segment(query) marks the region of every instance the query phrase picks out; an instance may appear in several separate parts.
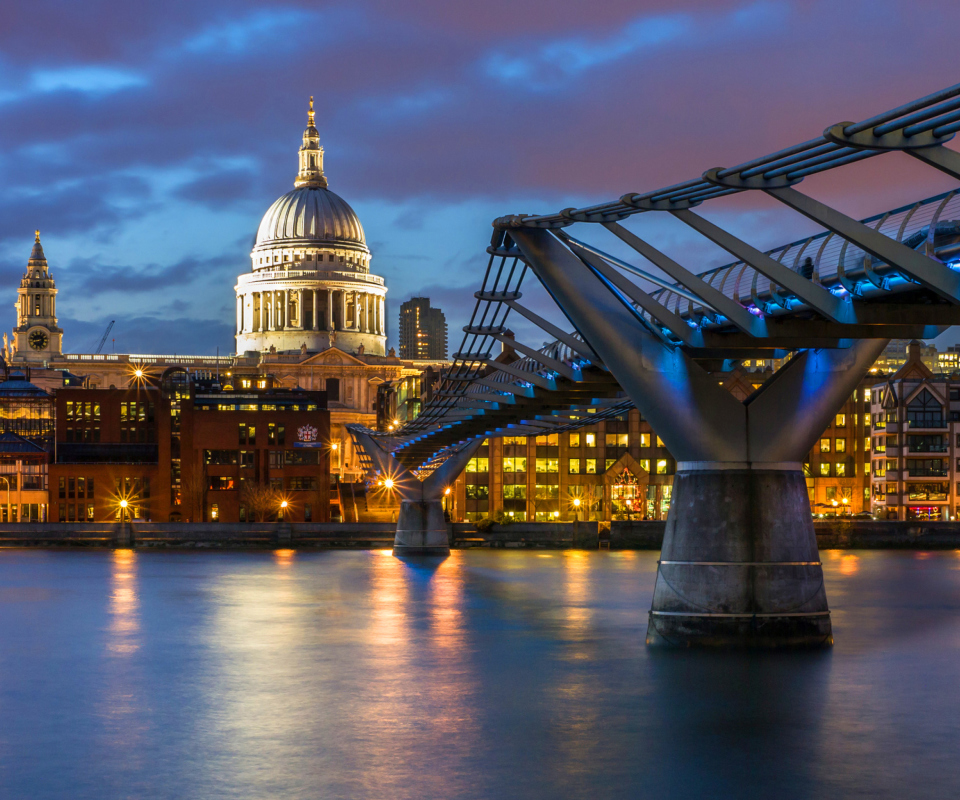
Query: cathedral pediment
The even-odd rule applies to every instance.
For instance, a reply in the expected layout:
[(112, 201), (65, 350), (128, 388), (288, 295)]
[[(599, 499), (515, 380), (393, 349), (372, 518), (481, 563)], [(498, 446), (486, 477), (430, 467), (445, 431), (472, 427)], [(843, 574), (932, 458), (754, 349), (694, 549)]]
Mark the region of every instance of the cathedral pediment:
[(304, 366), (360, 366), (367, 367), (365, 363), (352, 354), (340, 350), (336, 347), (331, 347), (324, 351), (309, 358), (300, 364)]

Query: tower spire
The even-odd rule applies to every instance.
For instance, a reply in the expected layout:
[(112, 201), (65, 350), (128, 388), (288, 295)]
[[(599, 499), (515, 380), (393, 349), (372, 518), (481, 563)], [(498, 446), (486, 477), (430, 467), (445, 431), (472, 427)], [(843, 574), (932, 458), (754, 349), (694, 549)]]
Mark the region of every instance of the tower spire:
[(294, 184), (296, 188), (308, 187), (327, 188), (327, 181), (323, 171), (323, 156), (324, 152), (319, 142), (319, 134), (315, 126), (314, 99), (311, 95), (309, 104), (308, 117), (308, 125), (303, 134), (302, 145), (299, 151), (299, 172)]

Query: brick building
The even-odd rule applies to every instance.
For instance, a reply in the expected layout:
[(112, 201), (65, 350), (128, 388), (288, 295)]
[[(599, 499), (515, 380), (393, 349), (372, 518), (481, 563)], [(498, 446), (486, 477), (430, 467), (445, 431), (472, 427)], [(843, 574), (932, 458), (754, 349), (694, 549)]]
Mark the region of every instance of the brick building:
[(293, 521), (309, 520), (322, 521), (329, 519), (329, 422), (325, 393), (273, 388), (266, 380), (261, 388), (225, 391), (212, 381), (193, 382), (184, 370), (173, 368), (156, 381), (145, 376), (139, 383), (124, 389), (62, 388), (56, 395), (56, 459), (49, 469), (51, 518), (66, 522), (119, 520), (122, 513), (133, 519), (160, 521), (241, 521), (282, 516)]

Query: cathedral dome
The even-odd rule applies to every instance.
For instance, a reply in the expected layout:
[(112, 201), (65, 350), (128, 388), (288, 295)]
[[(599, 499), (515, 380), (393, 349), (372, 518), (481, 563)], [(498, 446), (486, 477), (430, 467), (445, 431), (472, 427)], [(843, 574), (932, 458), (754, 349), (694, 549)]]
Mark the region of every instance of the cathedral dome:
[(255, 249), (281, 247), (287, 242), (310, 244), (347, 245), (367, 251), (362, 225), (355, 212), (345, 200), (325, 187), (317, 186), (302, 186), (282, 196), (271, 205), (262, 219), (256, 236)]

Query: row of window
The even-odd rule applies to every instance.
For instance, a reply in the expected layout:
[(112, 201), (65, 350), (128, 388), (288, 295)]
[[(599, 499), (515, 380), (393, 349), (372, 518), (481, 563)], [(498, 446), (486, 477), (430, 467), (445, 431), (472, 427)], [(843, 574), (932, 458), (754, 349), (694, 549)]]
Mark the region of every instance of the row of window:
[(0, 475), (0, 500), (2, 500), (4, 491), (17, 491), (19, 486), (21, 490), (28, 491), (47, 490), (47, 476), (43, 473), (38, 472), (35, 474), (25, 474), (19, 477), (16, 473), (12, 473)]
[[(837, 462), (835, 463), (823, 461), (818, 464), (815, 474), (820, 477), (856, 477), (856, 468), (852, 465), (848, 466), (845, 462)], [(811, 468), (810, 464), (804, 462), (803, 469), (805, 477), (814, 477), (814, 473)], [(863, 464), (863, 473), (867, 478), (870, 474), (871, 465), (868, 461)]]
[(279, 404), (281, 403), (226, 403), (222, 402), (197, 402), (195, 408), (200, 411), (236, 411), (247, 412), (268, 411), (272, 412), (291, 411), (306, 411), (310, 412), (317, 411), (319, 407), (316, 403), (294, 402)]
[[(833, 439), (826, 437), (820, 439), (819, 450), (822, 454), (832, 452), (843, 453), (847, 452), (847, 438), (839, 438)], [(872, 443), (871, 437), (864, 437), (864, 452), (870, 452)]]
[(68, 401), (66, 403), (66, 420), (100, 421), (101, 417), (101, 406), (99, 402), (81, 401)]
[(72, 477), (60, 476), (58, 480), (58, 495), (59, 499), (77, 499), (88, 498), (92, 499), (94, 495), (95, 482), (93, 477)]
[[(272, 445), (285, 445), (285, 426), (273, 423), (269, 423), (267, 427), (267, 444)], [(238, 427), (238, 437), (240, 445), (256, 445), (256, 425), (240, 423)]]
[[(596, 474), (598, 470), (598, 459), (592, 458), (585, 459), (571, 458), (568, 461), (568, 474)], [(560, 460), (556, 458), (534, 458), (536, 473), (541, 474), (554, 474), (559, 473)], [(504, 457), (503, 462), (503, 473), (526, 472), (528, 459), (524, 457)], [(469, 461), (465, 471), (469, 473), (489, 473), (489, 457), (475, 457)], [(656, 459), (655, 464), (656, 474), (663, 475), (668, 474), (668, 459)], [(651, 472), (651, 459), (638, 459), (640, 466), (649, 473)], [(618, 460), (611, 458), (604, 461), (604, 471), (609, 470)]]
[[(312, 476), (294, 476), (285, 478), (271, 478), (269, 483), (272, 489), (281, 491), (285, 488), (291, 491), (316, 491), (318, 487), (317, 477)], [(233, 476), (210, 476), (207, 482), (207, 490), (212, 491), (232, 491), (237, 489), (242, 482)]]
[[(286, 450), (269, 450), (268, 455), (268, 464), (270, 468), (281, 468), (285, 466), (316, 466), (320, 464), (321, 451), (314, 448), (299, 448)], [(204, 464), (217, 466), (230, 465), (238, 465), (243, 468), (254, 468), (256, 461), (256, 450), (203, 450)]]

